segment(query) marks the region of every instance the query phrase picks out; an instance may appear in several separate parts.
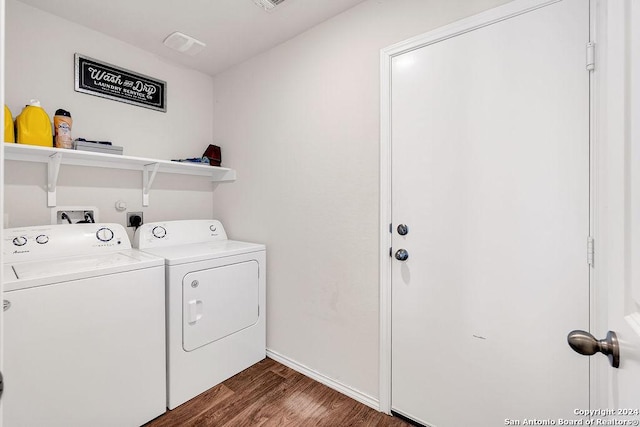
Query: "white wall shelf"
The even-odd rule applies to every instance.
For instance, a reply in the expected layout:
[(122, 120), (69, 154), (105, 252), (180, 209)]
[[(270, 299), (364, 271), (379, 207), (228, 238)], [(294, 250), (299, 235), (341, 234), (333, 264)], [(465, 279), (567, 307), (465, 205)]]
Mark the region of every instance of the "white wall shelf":
[(18, 144), (4, 143), (5, 160), (9, 160), (48, 163), (48, 181), (47, 185), (48, 195), (48, 207), (56, 207), (56, 188), (60, 165), (70, 165), (96, 167), (126, 170), (137, 170), (142, 172), (143, 180), (142, 188), (143, 206), (149, 206), (149, 192), (157, 173), (166, 173), (209, 177), (212, 182), (230, 182), (236, 180), (236, 171), (232, 169), (199, 164), (109, 154)]

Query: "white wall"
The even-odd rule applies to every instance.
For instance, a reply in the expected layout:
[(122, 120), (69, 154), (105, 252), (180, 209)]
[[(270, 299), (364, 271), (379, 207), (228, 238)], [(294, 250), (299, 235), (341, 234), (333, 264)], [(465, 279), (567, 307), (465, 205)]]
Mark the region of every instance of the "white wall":
[[(57, 108), (67, 109), (73, 116), (73, 136), (110, 141), (124, 147), (124, 155), (165, 159), (200, 156), (212, 141), (212, 77), (166, 61), (154, 55), (112, 38), (13, 0), (6, 0), (6, 39), (5, 100), (15, 118), (30, 98), (38, 98), (51, 119)], [(150, 196), (150, 207), (141, 209), (141, 174), (127, 171), (62, 166), (58, 191), (58, 205), (93, 205), (99, 208), (101, 221), (125, 222), (125, 214), (116, 212), (114, 206), (116, 200), (121, 199), (128, 203), (130, 211), (144, 211), (146, 221), (183, 218), (211, 218), (213, 202), (212, 184), (201, 178), (159, 175)], [(167, 113), (159, 112), (74, 91), (74, 56), (76, 52), (125, 68), (167, 81)], [(48, 223), (51, 215), (46, 207), (45, 166), (9, 160), (6, 164), (5, 210), (9, 215), (9, 227)]]
[(272, 350), (376, 400), (378, 395), (378, 250), (378, 232), (385, 227), (379, 223), (379, 50), (383, 47), (506, 2), (502, 0), (369, 0), (297, 37), (214, 78), (213, 140), (223, 147), (223, 159), (238, 170), (238, 182), (217, 189), (213, 215), (223, 220), (232, 238), (262, 241), (267, 244), (268, 265), (267, 280), (267, 345)]

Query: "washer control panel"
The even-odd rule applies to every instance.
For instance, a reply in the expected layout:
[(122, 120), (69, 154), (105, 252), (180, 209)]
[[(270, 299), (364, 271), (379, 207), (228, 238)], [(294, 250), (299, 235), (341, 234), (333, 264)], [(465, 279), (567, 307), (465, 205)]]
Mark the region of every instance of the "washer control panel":
[(188, 244), (202, 243), (221, 240), (227, 240), (227, 235), (223, 226), (219, 220), (178, 220), (173, 221), (150, 223), (145, 223), (136, 230), (134, 235), (133, 246), (140, 249), (147, 248), (167, 246), (174, 246)]
[(111, 223), (100, 224), (92, 223), (85, 224), (65, 224), (4, 229), (3, 254), (4, 262), (31, 261), (39, 259), (94, 254), (131, 249), (130, 241), (123, 226), (119, 224)]

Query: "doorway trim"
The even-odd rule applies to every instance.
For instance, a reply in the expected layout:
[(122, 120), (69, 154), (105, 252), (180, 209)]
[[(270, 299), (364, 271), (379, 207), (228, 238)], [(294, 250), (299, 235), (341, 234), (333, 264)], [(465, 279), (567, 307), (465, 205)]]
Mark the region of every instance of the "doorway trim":
[[(5, 4), (5, 0), (0, 0), (0, 92), (0, 103), (5, 105), (5, 27), (5, 13), (6, 9)], [(0, 173), (0, 211), (3, 215), (2, 222), (0, 222), (0, 241), (4, 242), (4, 173)], [(3, 371), (3, 350), (4, 310), (0, 311), (0, 375)], [(4, 285), (2, 281), (4, 276), (4, 262), (0, 254), (0, 300), (4, 301), (3, 297), (4, 291)], [(4, 171), (4, 148), (5, 143), (3, 141), (0, 147), (0, 165), (2, 165)], [(3, 407), (0, 396), (0, 427), (3, 425)], [(0, 122), (4, 133), (4, 113)]]
[[(640, 38), (633, 24), (640, 21), (640, 9), (634, 0), (591, 0), (592, 30), (592, 39), (596, 44), (596, 69), (592, 81), (591, 120), (592, 126), (591, 167), (593, 172), (591, 179), (592, 228), (595, 238), (596, 261), (592, 276), (591, 331), (596, 336), (604, 335), (611, 326), (612, 319), (609, 307), (621, 306), (625, 315), (624, 320), (633, 332), (640, 337), (640, 286), (637, 279), (639, 270), (636, 266), (640, 253), (637, 249), (640, 229), (632, 219), (640, 206), (640, 198), (637, 193), (637, 187), (640, 182), (640, 160), (637, 144), (640, 127), (637, 115), (640, 108), (637, 96), (640, 92), (634, 74), (640, 63), (631, 53), (640, 43)], [(607, 407), (611, 405), (609, 393), (617, 393), (618, 374), (605, 360), (591, 362), (592, 389), (591, 407)], [(632, 298), (635, 304), (626, 304), (620, 297), (623, 292)], [(625, 350), (623, 346), (621, 353), (621, 370), (624, 369)], [(628, 343), (623, 337), (621, 342)]]
[[(391, 127), (392, 112), (391, 107), (391, 64), (394, 57), (513, 17), (562, 1), (563, 0), (516, 0), (506, 4), (455, 22), (382, 49), (380, 55), (380, 74), (381, 78), (380, 97), (380, 177), (379, 270), (379, 296), (380, 300), (379, 311), (379, 411), (391, 414), (392, 344), (392, 307), (391, 271), (392, 259), (390, 255), (392, 242), (391, 225), (392, 215), (391, 192), (391, 162), (392, 158)], [(590, 387), (590, 401), (593, 401), (594, 388), (592, 383)], [(593, 301), (589, 310), (593, 311)]]

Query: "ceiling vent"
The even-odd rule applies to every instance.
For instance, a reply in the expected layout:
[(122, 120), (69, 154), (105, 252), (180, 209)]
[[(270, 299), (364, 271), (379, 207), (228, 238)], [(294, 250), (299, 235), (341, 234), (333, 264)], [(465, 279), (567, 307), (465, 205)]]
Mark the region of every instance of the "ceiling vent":
[(168, 47), (188, 55), (193, 56), (197, 54), (203, 50), (206, 46), (206, 44), (194, 38), (179, 32), (174, 32), (167, 37), (162, 43)]
[(286, 0), (254, 0), (254, 4), (255, 3), (267, 11), (271, 10), (285, 1)]

